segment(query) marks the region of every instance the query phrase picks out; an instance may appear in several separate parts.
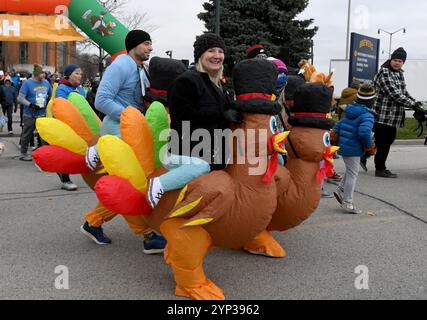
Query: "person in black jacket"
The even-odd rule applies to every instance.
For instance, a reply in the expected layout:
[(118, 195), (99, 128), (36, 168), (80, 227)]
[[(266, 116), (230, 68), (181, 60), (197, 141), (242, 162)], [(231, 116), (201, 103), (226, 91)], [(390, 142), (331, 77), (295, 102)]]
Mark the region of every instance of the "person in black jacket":
[[(215, 130), (229, 128), (230, 122), (240, 122), (240, 116), (237, 111), (228, 108), (230, 100), (222, 87), (221, 82), (223, 71), (225, 44), (222, 38), (214, 34), (207, 33), (197, 38), (194, 46), (195, 68), (187, 71), (178, 78), (169, 90), (168, 97), (168, 104), (171, 120), (171, 140), (169, 144), (170, 152), (163, 157), (163, 165), (170, 171), (159, 177), (150, 180), (147, 198), (150, 204), (154, 208), (165, 192), (182, 188), (193, 180), (211, 171), (224, 169), (228, 160), (224, 155), (225, 145), (225, 138), (221, 135), (215, 135)], [(199, 129), (203, 129), (205, 133), (209, 133), (210, 140), (202, 137), (192, 140), (192, 134)], [(210, 148), (204, 148), (199, 152), (193, 152), (201, 143), (205, 146), (210, 144)]]

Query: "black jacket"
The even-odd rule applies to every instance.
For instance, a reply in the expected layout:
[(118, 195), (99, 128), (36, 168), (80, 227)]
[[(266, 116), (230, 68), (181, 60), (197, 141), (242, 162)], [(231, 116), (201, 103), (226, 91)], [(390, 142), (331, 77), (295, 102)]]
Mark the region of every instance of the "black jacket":
[[(225, 153), (226, 139), (215, 137), (214, 132), (215, 129), (225, 129), (229, 128), (229, 124), (224, 118), (224, 111), (228, 110), (231, 101), (226, 93), (212, 83), (207, 73), (201, 73), (194, 69), (187, 71), (178, 78), (169, 90), (168, 99), (171, 121), (171, 129), (175, 130), (178, 134), (180, 138), (171, 135), (170, 151), (175, 154), (190, 156), (197, 156), (209, 162), (212, 170), (224, 169), (227, 160)], [(209, 155), (203, 153), (193, 154), (191, 152), (195, 146), (199, 145), (203, 138), (199, 137), (195, 141), (191, 141), (191, 134), (198, 129), (205, 129), (209, 132), (211, 140), (211, 146)], [(186, 126), (182, 121), (186, 121), (190, 123), (190, 127)]]

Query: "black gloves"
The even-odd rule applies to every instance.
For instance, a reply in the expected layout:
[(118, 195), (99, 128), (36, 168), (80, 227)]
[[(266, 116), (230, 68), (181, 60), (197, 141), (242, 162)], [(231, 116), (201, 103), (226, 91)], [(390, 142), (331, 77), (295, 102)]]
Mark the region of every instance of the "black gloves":
[(36, 111), (40, 109), (40, 107), (38, 105), (31, 103), (29, 106), (30, 109)]
[(422, 123), (426, 121), (426, 111), (425, 111), (421, 108), (417, 108), (414, 113), (413, 116), (419, 123)]
[(242, 114), (238, 111), (233, 109), (226, 110), (223, 115), (225, 116), (224, 117), (228, 122), (233, 123), (241, 124), (243, 122), (243, 118)]

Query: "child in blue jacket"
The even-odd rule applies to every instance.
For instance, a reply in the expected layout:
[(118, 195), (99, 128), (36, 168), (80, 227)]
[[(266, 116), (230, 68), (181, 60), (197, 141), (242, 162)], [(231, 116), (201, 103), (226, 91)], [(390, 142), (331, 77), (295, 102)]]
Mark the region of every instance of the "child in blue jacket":
[(376, 93), (374, 85), (370, 82), (365, 82), (358, 91), (357, 98), (355, 102), (347, 106), (344, 117), (332, 130), (339, 136), (339, 145), (340, 149), (339, 154), (342, 156), (345, 163), (346, 171), (343, 179), (334, 194), (342, 209), (349, 213), (357, 214), (363, 212), (354, 206), (353, 201), (354, 192), (359, 171), (360, 160), (361, 156), (365, 154), (365, 149), (373, 149), (374, 145), (372, 139), (372, 131), (375, 119), (372, 109), (376, 98)]

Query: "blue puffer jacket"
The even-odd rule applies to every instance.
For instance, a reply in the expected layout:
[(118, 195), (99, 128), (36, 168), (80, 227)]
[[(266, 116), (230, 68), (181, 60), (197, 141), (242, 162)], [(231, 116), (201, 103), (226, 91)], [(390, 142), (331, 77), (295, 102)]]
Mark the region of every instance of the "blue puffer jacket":
[(365, 148), (368, 148), (372, 146), (372, 131), (374, 123), (374, 112), (370, 110), (364, 105), (354, 103), (347, 106), (345, 113), (345, 117), (334, 127), (334, 131), (339, 134), (339, 148), (340, 146), (339, 155), (346, 157), (361, 157), (364, 153)]

